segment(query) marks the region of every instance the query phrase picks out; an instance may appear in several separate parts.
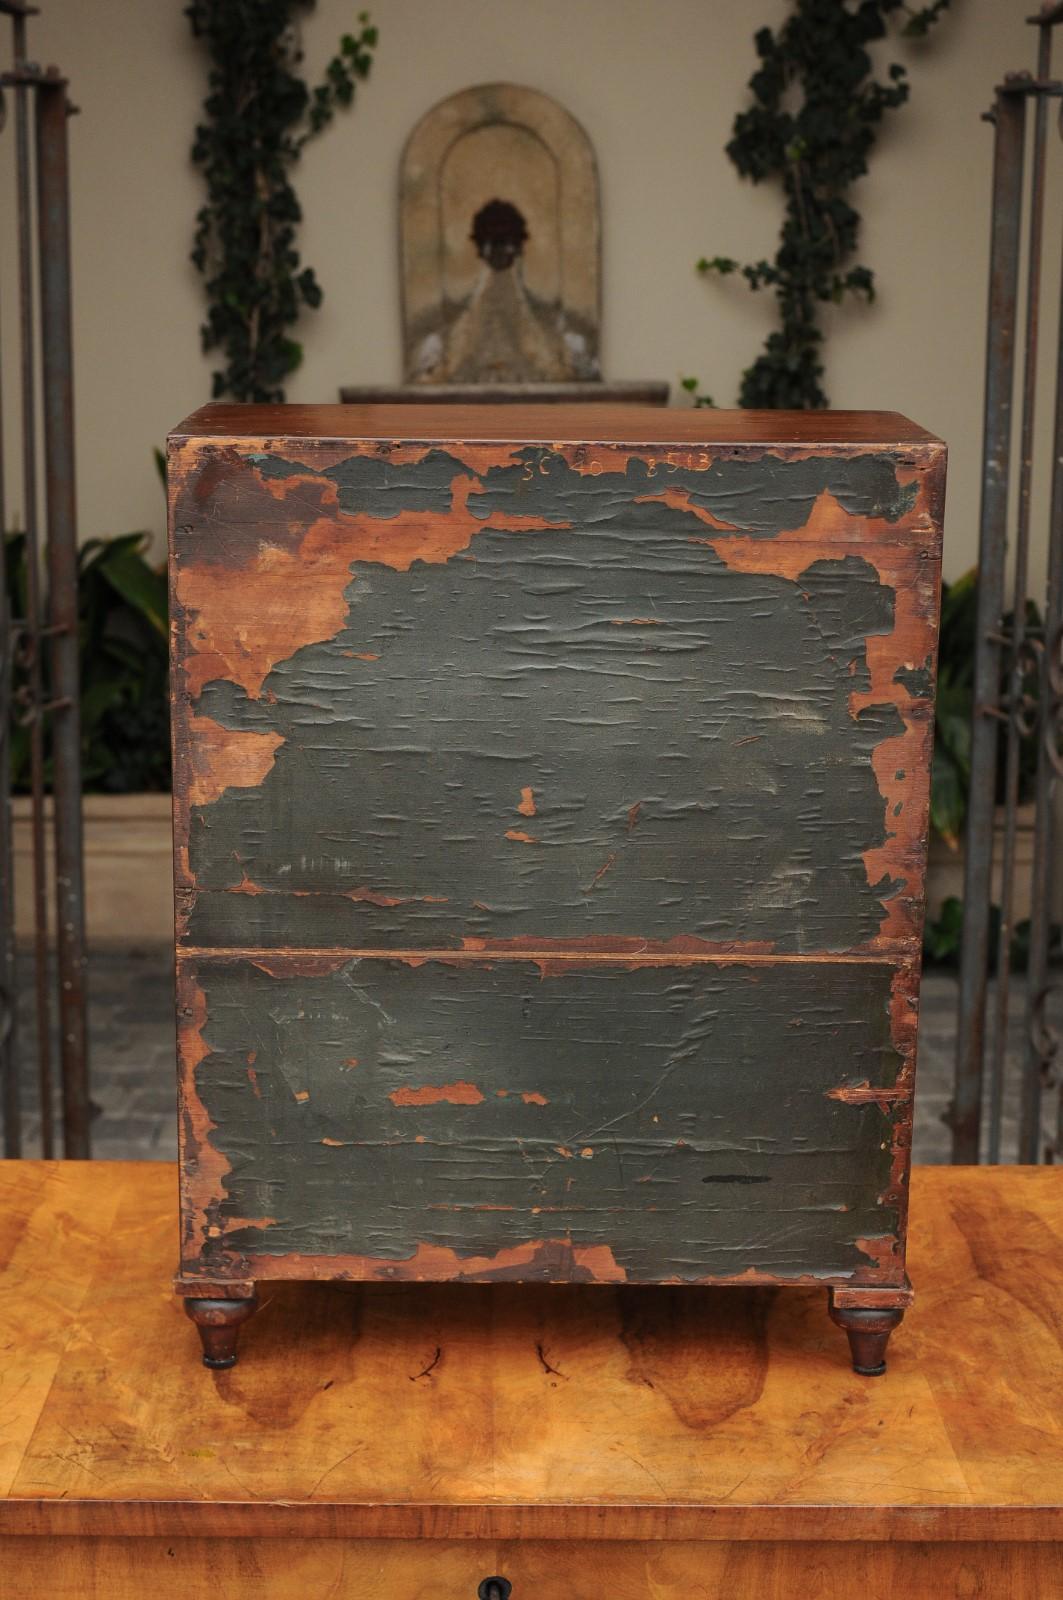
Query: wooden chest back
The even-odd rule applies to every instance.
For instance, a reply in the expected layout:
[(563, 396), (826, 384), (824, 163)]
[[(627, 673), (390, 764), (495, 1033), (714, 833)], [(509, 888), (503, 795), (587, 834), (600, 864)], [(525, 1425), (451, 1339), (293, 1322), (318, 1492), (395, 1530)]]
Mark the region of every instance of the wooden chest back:
[(888, 1287), (902, 1282), (926, 835), (944, 447), (895, 415), (603, 411), (206, 407), (171, 438), (176, 851), (182, 1122), (183, 1272), (219, 1281), (284, 1275), (659, 1282), (800, 1281)]

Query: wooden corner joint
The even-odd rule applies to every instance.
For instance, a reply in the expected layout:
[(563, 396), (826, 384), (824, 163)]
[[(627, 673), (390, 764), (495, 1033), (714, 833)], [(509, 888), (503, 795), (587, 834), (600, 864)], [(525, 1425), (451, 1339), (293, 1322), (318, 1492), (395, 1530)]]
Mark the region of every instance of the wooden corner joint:
[(255, 1284), (253, 1280), (243, 1279), (225, 1279), (217, 1277), (198, 1277), (178, 1273), (174, 1279), (174, 1294), (187, 1299), (234, 1300), (251, 1300), (255, 1298)]
[(906, 1277), (904, 1284), (892, 1286), (846, 1285), (834, 1285), (829, 1288), (830, 1305), (832, 1309), (907, 1310), (914, 1301), (914, 1289)]

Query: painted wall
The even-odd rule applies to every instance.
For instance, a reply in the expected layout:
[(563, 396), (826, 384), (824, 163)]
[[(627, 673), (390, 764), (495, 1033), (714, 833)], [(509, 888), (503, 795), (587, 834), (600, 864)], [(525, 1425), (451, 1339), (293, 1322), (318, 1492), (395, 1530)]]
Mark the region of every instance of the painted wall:
[[(781, 0), (458, 0), (375, 0), (382, 42), (373, 76), (357, 106), (305, 153), (297, 182), (306, 217), (300, 244), (326, 290), (324, 306), (300, 324), (306, 359), (287, 391), (292, 400), (334, 400), (339, 383), (397, 379), (400, 374), (395, 190), (400, 148), (413, 122), (436, 100), (470, 83), (511, 78), (556, 96), (583, 122), (599, 154), (604, 225), (604, 365), (616, 378), (698, 376), (720, 404), (733, 403), (740, 375), (771, 325), (771, 303), (734, 282), (702, 282), (693, 267), (701, 253), (755, 257), (771, 251), (779, 217), (777, 195), (739, 182), (722, 149), (754, 62), (752, 33), (786, 14)], [(33, 54), (65, 68), (82, 113), (72, 125), (79, 476), (82, 536), (163, 525), (162, 498), (150, 453), (171, 425), (209, 396), (209, 361), (199, 352), (202, 288), (186, 258), (201, 185), (187, 155), (204, 85), (204, 64), (176, 0), (43, 0), (45, 15), (32, 23)], [(862, 256), (877, 272), (878, 301), (832, 314), (827, 387), (836, 406), (898, 408), (943, 435), (953, 447), (946, 566), (955, 576), (975, 558), (992, 133), (978, 120), (1002, 71), (1032, 63), (1031, 0), (954, 0), (953, 9), (927, 45), (895, 47), (911, 67), (912, 101), (890, 121), (856, 201), (866, 218)], [(315, 75), (356, 10), (349, 0), (320, 0), (302, 27), (308, 74)], [(6, 361), (13, 356), (14, 285), (11, 229), (0, 243)], [(1063, 207), (1056, 205), (1049, 228), (1048, 261), (1057, 263)], [(1059, 195), (1063, 146), (1053, 138), (1051, 179)], [(12, 185), (4, 163), (0, 204), (10, 216)], [(20, 506), (16, 480), (8, 507)]]

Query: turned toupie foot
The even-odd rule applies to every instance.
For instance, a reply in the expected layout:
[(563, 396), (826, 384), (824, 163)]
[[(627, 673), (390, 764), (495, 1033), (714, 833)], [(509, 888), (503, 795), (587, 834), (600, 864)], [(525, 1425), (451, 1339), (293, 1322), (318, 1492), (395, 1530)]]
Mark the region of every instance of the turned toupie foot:
[(203, 1349), (202, 1363), (210, 1369), (227, 1369), (236, 1365), (239, 1330), (257, 1308), (257, 1299), (253, 1297), (242, 1299), (211, 1299), (190, 1297), (185, 1299), (185, 1311), (198, 1328)]
[(903, 1319), (904, 1311), (897, 1307), (837, 1306), (832, 1297), (829, 1306), (830, 1319), (847, 1333), (854, 1373), (864, 1376), (880, 1376), (886, 1372), (886, 1352), (890, 1335)]

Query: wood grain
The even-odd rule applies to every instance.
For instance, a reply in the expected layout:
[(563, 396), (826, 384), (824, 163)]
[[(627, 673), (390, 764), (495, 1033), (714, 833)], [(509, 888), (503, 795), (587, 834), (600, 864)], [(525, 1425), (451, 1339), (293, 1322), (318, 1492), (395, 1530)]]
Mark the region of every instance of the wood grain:
[(222, 437), (285, 440), (302, 438), (347, 440), (361, 438), (388, 442), (396, 439), (579, 442), (587, 440), (691, 443), (701, 445), (741, 442), (823, 445), (939, 443), (934, 436), (896, 412), (842, 411), (804, 411), (792, 412), (715, 409), (638, 408), (627, 405), (582, 405), (570, 408), (554, 405), (509, 406), (503, 412), (490, 405), (473, 406), (297, 405), (247, 407), (222, 402), (200, 407), (173, 431), (174, 440)]
[[(120, 1197), (119, 1186), (93, 1185), (91, 1210), (84, 1210), (84, 1167), (81, 1163), (59, 1162), (0, 1162), (0, 1282), (3, 1286), (0, 1337), (0, 1495), (8, 1494), (20, 1469), (27, 1445), (51, 1393), (73, 1321), (77, 1319), (98, 1269), (97, 1247), (111, 1229)], [(26, 1291), (36, 1277), (34, 1293)]]
[[(923, 1291), (893, 1341), (888, 1376), (868, 1383), (850, 1373), (844, 1339), (825, 1318), (823, 1292), (807, 1290), (287, 1283), (262, 1287), (263, 1308), (246, 1328), (246, 1360), (232, 1372), (208, 1373), (196, 1364), (197, 1335), (168, 1289), (176, 1247), (174, 1170), (161, 1164), (1, 1165), (4, 1237), (33, 1242), (10, 1253), (0, 1286), (2, 1436), (14, 1458), (0, 1512), (0, 1534), (168, 1537), (736, 1541), (1058, 1541), (1063, 1537), (1063, 1181), (1054, 1169), (917, 1169), (909, 1259)], [(78, 1218), (79, 1289), (65, 1299), (54, 1294), (55, 1232)], [(40, 1338), (48, 1339), (52, 1371), (34, 1367)]]
[(957, 1546), (922, 1544), (682, 1544), (609, 1543), (590, 1547), (562, 1543), (393, 1543), (370, 1540), (271, 1540), (237, 1544), (215, 1539), (0, 1539), (5, 1600), (142, 1600), (147, 1590), (158, 1600), (188, 1600), (189, 1595), (219, 1593), (227, 1600), (304, 1600), (307, 1595), (357, 1596), (359, 1600), (474, 1600), (483, 1577), (502, 1574), (513, 1584), (512, 1600), (771, 1600), (792, 1600), (798, 1595), (825, 1600), (919, 1600), (931, 1594), (945, 1600), (1046, 1600), (1058, 1594), (1063, 1546), (980, 1543)]

